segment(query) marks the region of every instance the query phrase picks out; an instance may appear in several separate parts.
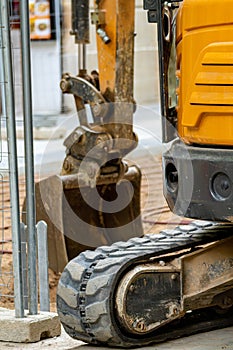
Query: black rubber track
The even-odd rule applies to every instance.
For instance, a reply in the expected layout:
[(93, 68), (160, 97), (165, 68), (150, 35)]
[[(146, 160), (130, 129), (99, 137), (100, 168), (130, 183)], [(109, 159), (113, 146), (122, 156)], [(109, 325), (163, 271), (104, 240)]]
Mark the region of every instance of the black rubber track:
[(233, 227), (227, 224), (219, 225), (206, 222), (198, 221), (188, 225), (179, 226), (173, 230), (165, 230), (157, 234), (150, 234), (140, 238), (134, 238), (126, 242), (119, 242), (112, 245), (98, 248), (94, 251), (85, 251), (68, 263), (60, 279), (57, 292), (57, 308), (60, 319), (66, 331), (72, 337), (93, 344), (121, 347), (137, 347), (164, 340), (221, 327), (233, 324), (233, 316), (225, 315), (208, 316), (205, 311), (195, 312), (178, 322), (174, 321), (169, 325), (160, 329), (159, 331), (142, 336), (138, 336), (127, 334), (119, 326), (115, 315), (114, 294), (119, 281), (126, 271), (140, 262), (146, 262), (149, 258), (178, 251), (182, 249), (189, 248), (228, 237), (232, 234)]

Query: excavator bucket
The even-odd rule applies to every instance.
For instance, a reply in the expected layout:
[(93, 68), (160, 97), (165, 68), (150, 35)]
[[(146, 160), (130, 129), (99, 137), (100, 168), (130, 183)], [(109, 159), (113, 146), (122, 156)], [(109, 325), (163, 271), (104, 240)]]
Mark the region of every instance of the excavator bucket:
[[(50, 268), (57, 272), (63, 271), (67, 262), (76, 256), (82, 251), (88, 249), (94, 249), (99, 246), (111, 244), (118, 241), (126, 241), (130, 238), (137, 236), (142, 236), (143, 232), (140, 215), (140, 183), (141, 175), (139, 169), (135, 166), (130, 166), (124, 176), (119, 183), (112, 182), (108, 181), (108, 184), (99, 184), (94, 188), (87, 186), (80, 186), (77, 174), (69, 175), (55, 175), (41, 181), (36, 184), (36, 204), (37, 220), (44, 220), (48, 226), (48, 240), (49, 262)], [(113, 207), (113, 203), (118, 201)]]
[[(62, 271), (69, 260), (75, 257), (83, 250), (90, 249), (120, 241), (126, 241), (133, 237), (139, 237), (143, 235), (140, 213), (140, 189), (141, 173), (135, 165), (129, 166), (122, 159), (137, 146), (137, 137), (133, 130), (133, 114), (135, 110), (135, 103), (133, 95), (134, 19), (135, 4), (133, 0), (117, 0), (106, 2), (96, 2), (94, 11), (92, 15), (92, 22), (96, 27), (99, 75), (96, 71), (92, 71), (92, 76), (88, 76), (85, 64), (86, 45), (89, 41), (89, 1), (83, 0), (72, 1), (72, 32), (78, 45), (79, 61), (79, 76), (72, 76), (67, 73), (63, 74), (60, 86), (63, 93), (74, 95), (79, 125), (65, 140), (66, 154), (61, 174), (52, 176), (36, 184), (36, 202), (37, 220), (44, 220), (48, 226), (49, 265), (55, 271)], [(92, 115), (92, 122), (90, 122), (84, 106), (89, 105)]]

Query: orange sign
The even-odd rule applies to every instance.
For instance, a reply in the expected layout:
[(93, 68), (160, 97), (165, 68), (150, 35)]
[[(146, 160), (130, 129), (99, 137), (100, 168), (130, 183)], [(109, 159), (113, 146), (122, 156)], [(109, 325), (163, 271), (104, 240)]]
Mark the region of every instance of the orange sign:
[(33, 39), (51, 39), (51, 24), (50, 5), (50, 1), (44, 0), (29, 0), (29, 4), (30, 26), (30, 38)]

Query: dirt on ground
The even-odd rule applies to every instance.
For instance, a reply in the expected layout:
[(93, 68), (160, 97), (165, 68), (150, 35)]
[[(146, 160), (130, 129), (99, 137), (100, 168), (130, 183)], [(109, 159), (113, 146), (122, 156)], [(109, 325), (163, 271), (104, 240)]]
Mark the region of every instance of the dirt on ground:
[[(14, 290), (13, 267), (13, 251), (11, 217), (11, 212), (10, 189), (8, 176), (2, 179), (0, 185), (0, 199), (1, 203), (0, 212), (0, 307), (2, 307), (10, 309), (14, 309)], [(56, 290), (60, 274), (53, 271), (49, 268), (49, 276), (50, 298), (51, 311), (56, 311)], [(22, 210), (25, 197), (25, 180), (21, 177), (19, 181), (19, 197), (21, 212), (21, 216), (24, 210)], [(37, 181), (38, 176), (36, 176)]]

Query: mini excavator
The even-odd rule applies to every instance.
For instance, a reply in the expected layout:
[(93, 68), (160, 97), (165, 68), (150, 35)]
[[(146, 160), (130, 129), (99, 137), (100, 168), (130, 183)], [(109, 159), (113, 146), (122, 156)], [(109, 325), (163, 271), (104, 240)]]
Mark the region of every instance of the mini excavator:
[[(77, 77), (65, 73), (60, 84), (63, 92), (73, 94), (80, 124), (65, 141), (67, 151), (61, 174), (53, 179), (53, 185), (47, 191), (46, 207), (56, 207), (56, 216), (48, 214), (54, 223), (61, 213), (60, 226), (55, 230), (63, 232), (68, 263), (62, 272), (57, 291), (57, 310), (65, 330), (71, 337), (92, 344), (122, 347), (136, 347), (222, 327), (233, 325), (233, 84), (233, 13), (229, 9), (233, 4), (233, 0), (144, 0), (143, 5), (148, 14), (148, 22), (157, 24), (160, 79), (160, 93), (163, 142), (170, 145), (163, 155), (163, 173), (164, 195), (172, 211), (179, 215), (194, 219), (190, 224), (178, 226), (174, 229), (143, 235), (140, 214), (140, 170), (123, 159), (137, 144), (137, 137), (132, 129), (135, 104), (133, 96), (134, 0), (96, 0), (91, 19), (96, 28), (99, 74), (95, 70), (88, 76), (85, 65), (85, 52), (88, 41), (89, 5), (87, 0), (72, 0), (72, 29), (82, 62)], [(54, 201), (52, 189), (64, 194)], [(87, 118), (86, 104), (92, 113), (92, 122)]]

